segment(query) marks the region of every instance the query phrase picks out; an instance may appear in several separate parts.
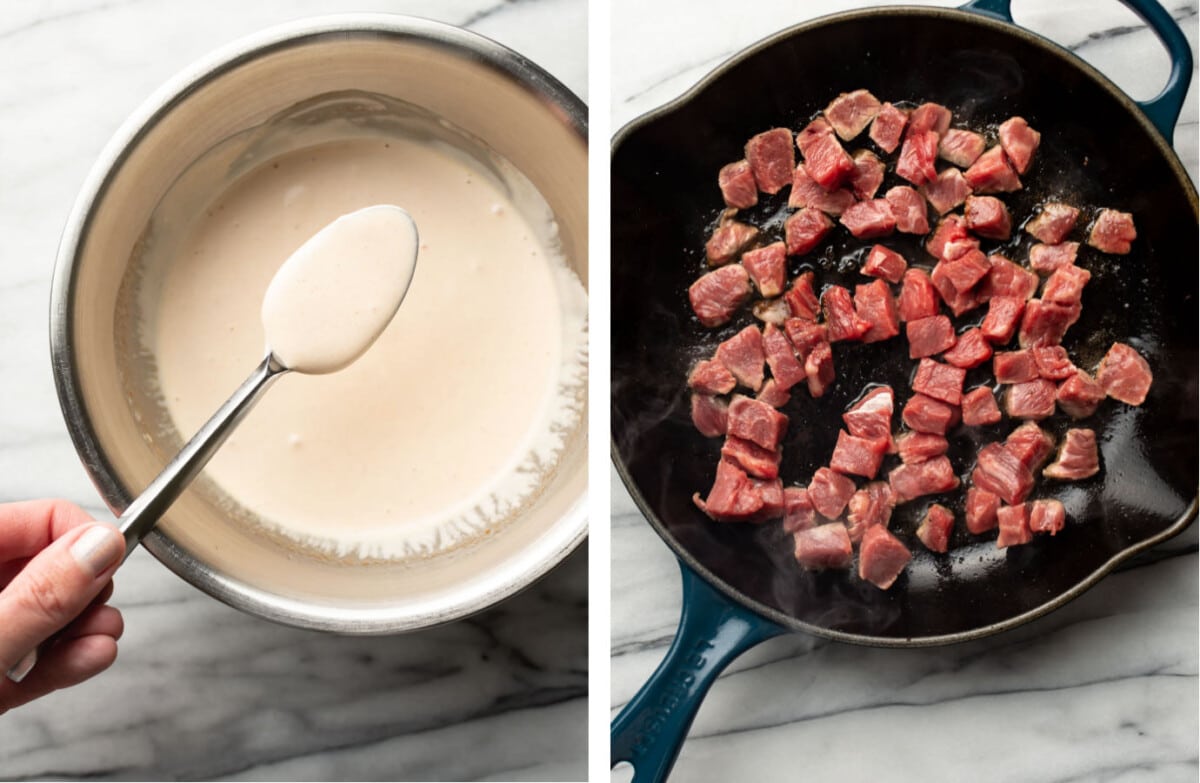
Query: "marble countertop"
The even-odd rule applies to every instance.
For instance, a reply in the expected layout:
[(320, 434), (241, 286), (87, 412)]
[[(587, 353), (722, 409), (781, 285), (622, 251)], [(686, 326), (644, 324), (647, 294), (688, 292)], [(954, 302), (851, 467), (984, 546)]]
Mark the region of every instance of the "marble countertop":
[[(738, 659), (714, 685), (697, 716), (672, 775), (682, 781), (778, 780), (995, 781), (1196, 781), (1198, 724), (1197, 529), (1196, 525), (1158, 549), (1156, 562), (1115, 573), (1077, 600), (1039, 620), (991, 639), (943, 648), (890, 650), (841, 645), (795, 634), (768, 641)], [(785, 26), (823, 14), (872, 4), (845, 0), (814, 0), (801, 6), (791, 2), (728, 3), (667, 0), (653, 4), (619, 0), (613, 4), (613, 37), (612, 120), (614, 129), (680, 94), (737, 51)], [(612, 708), (614, 716), (659, 664), (674, 634), (680, 607), (679, 572), (672, 554), (641, 517), (614, 471), (612, 475)], [(1048, 3), (1014, 2), (1017, 21), (1071, 48), (1137, 99), (1152, 97), (1166, 80), (1167, 59), (1151, 33), (1118, 3), (1070, 0)], [(1197, 88), (1195, 75), (1175, 136), (1175, 148), (1194, 181), (1197, 176)], [(1197, 51), (1197, 3), (1167, 2)]]
[[(383, 638), (345, 638), (277, 626), (226, 607), (184, 583), (139, 549), (118, 575), (113, 603), (123, 609), (127, 628), (117, 663), (105, 675), (12, 712), (0, 720), (0, 779), (294, 779), (580, 780), (586, 777), (587, 546), (534, 587), (482, 615), (426, 632)], [(162, 0), (67, 0), (54, 3), (5, 3), (0, 13), (0, 211), (0, 338), (5, 348), (0, 375), (0, 502), (46, 495), (66, 497), (100, 517), (111, 518), (79, 464), (59, 412), (49, 365), (47, 319), (50, 281), (59, 235), (78, 189), (98, 153), (124, 118), (166, 79), (215, 47), (273, 24), (306, 16), (353, 11), (410, 13), (461, 25), (513, 47), (547, 69), (587, 100), (587, 3), (582, 0), (531, 0), (514, 4), (489, 0), (270, 0), (250, 3), (225, 0), (184, 4)]]

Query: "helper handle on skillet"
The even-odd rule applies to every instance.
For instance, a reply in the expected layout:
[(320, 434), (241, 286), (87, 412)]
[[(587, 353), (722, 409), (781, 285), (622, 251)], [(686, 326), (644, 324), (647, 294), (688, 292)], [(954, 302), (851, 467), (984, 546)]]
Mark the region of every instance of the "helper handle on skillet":
[[(1174, 128), (1182, 108), (1190, 81), (1193, 65), (1192, 54), (1185, 35), (1169, 13), (1156, 0), (1120, 0), (1127, 7), (1148, 24), (1166, 48), (1171, 61), (1171, 69), (1166, 85), (1158, 95), (1147, 101), (1137, 101), (1139, 107), (1170, 145), (1173, 141)], [(1015, 24), (1011, 12), (1011, 0), (972, 0), (961, 6), (962, 10), (974, 12)]]
[(698, 709), (709, 688), (726, 666), (747, 649), (788, 630), (734, 603), (703, 580), (681, 561), (683, 603), (679, 627), (669, 650), (659, 667), (613, 722), (611, 732), (611, 766), (626, 760), (635, 767), (634, 783), (656, 783), (666, 780)]

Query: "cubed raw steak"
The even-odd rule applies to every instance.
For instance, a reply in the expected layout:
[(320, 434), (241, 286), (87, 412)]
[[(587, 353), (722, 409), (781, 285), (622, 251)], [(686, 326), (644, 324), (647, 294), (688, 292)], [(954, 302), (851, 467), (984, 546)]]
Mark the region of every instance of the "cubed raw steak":
[(937, 315), (939, 307), (937, 293), (927, 274), (922, 269), (910, 268), (903, 274), (903, 282), (897, 305), (899, 317), (904, 321), (910, 321)]
[(891, 436), (891, 422), (894, 410), (894, 392), (889, 386), (880, 386), (872, 389), (844, 413), (842, 417), (847, 429), (851, 434), (864, 439), (885, 441), (890, 444)]
[(1068, 306), (1080, 304), (1083, 289), (1091, 277), (1091, 273), (1087, 270), (1074, 265), (1063, 265), (1051, 274), (1047, 280), (1042, 292), (1042, 301)]
[(872, 247), (860, 271), (865, 275), (882, 278), (894, 284), (900, 282), (907, 268), (907, 263), (903, 256), (892, 250), (881, 245), (877, 244)]
[(850, 176), (849, 185), (857, 199), (870, 199), (874, 197), (883, 181), (885, 172), (885, 164), (873, 153), (867, 150), (860, 150), (854, 154), (852, 158), (856, 171)]
[(1059, 244), (1035, 244), (1031, 247), (1029, 256), (1031, 268), (1042, 274), (1049, 274), (1063, 266), (1074, 264), (1076, 259), (1079, 246), (1079, 242), (1066, 242)]
[(1005, 154), (1018, 174), (1026, 173), (1040, 141), (1040, 133), (1032, 129), (1023, 117), (1014, 117), (1007, 120), (999, 126), (999, 132), (1000, 142)]
[(988, 257), (990, 268), (987, 279), (982, 283), (982, 291), (989, 299), (993, 297), (1012, 297), (1024, 300), (1031, 298), (1037, 290), (1040, 281), (1036, 274), (999, 254), (993, 254)]
[(992, 239), (1006, 240), (1011, 236), (1012, 222), (1007, 208), (1001, 200), (993, 196), (972, 196), (967, 197), (964, 208), (964, 217), (967, 228), (979, 236)]
[(913, 431), (944, 435), (956, 421), (959, 413), (955, 407), (921, 394), (915, 394), (905, 405), (902, 412), (902, 420)]
[(1094, 414), (1099, 405), (1106, 395), (1103, 388), (1087, 373), (1077, 369), (1073, 375), (1059, 384), (1057, 394), (1057, 404), (1061, 410), (1076, 419), (1087, 418)]
[(1064, 380), (1075, 374), (1076, 369), (1066, 350), (1061, 345), (1030, 348), (1034, 358), (1039, 376), (1046, 379), (1055, 381)]
[(830, 468), (837, 472), (849, 475), (856, 475), (871, 479), (877, 474), (888, 444), (887, 440), (870, 440), (854, 436), (843, 430), (841, 430), (830, 463)]
[(835, 378), (835, 371), (831, 346), (829, 342), (818, 342), (805, 357), (805, 369), (810, 396), (817, 398), (822, 397)]
[(856, 238), (863, 239), (873, 238), (890, 234), (895, 230), (897, 223), (896, 218), (887, 199), (872, 199), (858, 202), (845, 210), (838, 219)]
[(954, 214), (943, 218), (937, 225), (932, 235), (927, 241), (925, 246), (927, 251), (937, 259), (945, 259), (949, 257), (946, 252), (946, 247), (952, 244), (957, 245), (958, 241), (971, 239), (970, 235), (961, 216)]
[(1113, 254), (1128, 254), (1131, 249), (1131, 243), (1137, 236), (1132, 214), (1104, 208), (1099, 214), (1093, 224), (1088, 236), (1087, 243), (1103, 252)]
[(1056, 245), (1062, 242), (1074, 228), (1080, 214), (1077, 208), (1061, 202), (1052, 202), (1045, 205), (1039, 213), (1025, 225), (1025, 231), (1047, 245)]
[(934, 267), (930, 278), (940, 298), (956, 317), (983, 304), (979, 286), (969, 286), (963, 289), (958, 288), (952, 280), (956, 277), (961, 280), (968, 279), (977, 267), (975, 259), (984, 257), (979, 252), (978, 256), (964, 256), (954, 261), (941, 261)]
[(1139, 406), (1144, 402), (1153, 380), (1152, 372), (1148, 363), (1136, 350), (1126, 344), (1115, 341), (1102, 360), (1096, 373), (1096, 380), (1108, 396), (1130, 405)]
[(912, 385), (913, 390), (928, 397), (956, 406), (962, 402), (962, 388), (966, 373), (964, 369), (941, 363), (931, 359), (925, 358), (920, 360)]
[(791, 309), (785, 297), (779, 297), (772, 299), (760, 300), (753, 303), (751, 309), (754, 316), (765, 323), (769, 323), (781, 326), (788, 318), (792, 317)]
[(1036, 361), (1031, 350), (1012, 351), (996, 353), (993, 358), (993, 369), (997, 382), (1004, 384), (1022, 383), (1039, 377)]
[(1009, 387), (1005, 394), (1005, 412), (1012, 418), (1040, 420), (1054, 414), (1056, 397), (1056, 385), (1051, 381), (1041, 378), (1035, 378), (1034, 380), (1015, 384)]
[(939, 504), (932, 504), (922, 519), (916, 533), (919, 540), (929, 549), (934, 552), (945, 553), (948, 549), (948, 545), (954, 522), (953, 512)]
[(761, 295), (766, 298), (778, 296), (783, 292), (786, 280), (786, 250), (783, 242), (779, 241), (763, 247), (747, 251), (743, 255), (741, 261)]
[(756, 227), (735, 221), (727, 220), (716, 229), (706, 244), (706, 256), (709, 266), (715, 267), (725, 265), (737, 258), (742, 251), (758, 237), (759, 232)]
[(966, 527), (970, 533), (978, 535), (996, 527), (997, 521), (997, 512), (1000, 507), (1000, 498), (995, 494), (976, 487), (972, 487), (967, 490), (965, 515)]
[(1032, 489), (1034, 480), (1029, 468), (1000, 443), (991, 443), (984, 446), (980, 451), (977, 458), (977, 465), (972, 474), (972, 481), (975, 486), (995, 494), (1007, 503), (1012, 504), (1021, 503)]
[(825, 190), (810, 177), (802, 164), (795, 168), (787, 206), (799, 208), (807, 207), (819, 210), (830, 215), (839, 215), (856, 201), (854, 193), (849, 188), (839, 188), (832, 191)]
[(734, 376), (722, 362), (716, 359), (709, 359), (698, 362), (692, 370), (688, 378), (688, 386), (699, 392), (713, 395), (726, 394), (732, 391), (736, 385), (736, 380)]
[(937, 171), (935, 165), (939, 140), (938, 133), (931, 131), (913, 133), (911, 124), (902, 144), (895, 170), (897, 175), (916, 186), (920, 186), (937, 178)]
[(1032, 298), (1026, 305), (1018, 336), (1018, 342), (1022, 348), (1060, 344), (1067, 329), (1078, 320), (1081, 310), (1081, 304), (1067, 305)]
[(776, 128), (756, 135), (749, 140), (745, 147), (745, 158), (749, 163), (758, 188), (767, 194), (775, 194), (792, 181), (792, 171), (796, 164), (791, 131), (785, 128)]
[(745, 269), (739, 264), (723, 267), (703, 275), (689, 287), (689, 298), (691, 306), (701, 323), (708, 328), (716, 327), (728, 322), (733, 315), (751, 295), (751, 289), (749, 277)]
[(817, 321), (820, 310), (820, 303), (813, 286), (813, 272), (807, 271), (802, 273), (794, 280), (784, 298), (788, 303), (792, 316), (812, 321)]
[(962, 293), (968, 292), (990, 273), (990, 264), (986, 255), (977, 249), (970, 249), (951, 260), (942, 259), (935, 268), (932, 277), (935, 287), (938, 284), (939, 267), (957, 292)]
[(768, 450), (775, 451), (779, 449), (781, 440), (787, 429), (788, 418), (766, 403), (740, 395), (734, 395), (730, 404), (727, 431), (729, 435), (749, 440)]
[(765, 352), (762, 341), (762, 335), (757, 326), (751, 325), (721, 343), (716, 350), (716, 357), (734, 376), (740, 384), (756, 391), (761, 388), (764, 377)]
[(974, 193), (981, 194), (1015, 191), (1021, 189), (1022, 185), (1016, 172), (1010, 165), (1001, 147), (995, 146), (984, 152), (964, 173), (964, 177)]
[(948, 458), (944, 455), (919, 463), (902, 464), (891, 471), (888, 478), (897, 504), (923, 496), (948, 492), (958, 487), (960, 482), (954, 471)]
[(784, 324), (784, 330), (796, 351), (802, 357), (807, 357), (818, 343), (829, 343), (827, 326), (805, 318), (788, 318)]
[(855, 171), (854, 162), (846, 152), (833, 133), (814, 135), (806, 144), (806, 149), (802, 149), (804, 160), (803, 164), (810, 177), (818, 184), (827, 190), (834, 190), (848, 181)]
[(762, 343), (767, 364), (779, 389), (785, 391), (806, 378), (803, 364), (798, 360), (791, 343), (784, 333), (772, 324), (768, 324), (762, 335)]
[(785, 236), (788, 255), (804, 255), (814, 249), (834, 227), (829, 218), (819, 210), (811, 208), (802, 208), (787, 218), (785, 222)]
[(909, 345), (909, 356), (914, 359), (932, 356), (948, 350), (954, 346), (957, 340), (952, 323), (948, 317), (943, 315), (937, 315), (906, 322), (906, 335)]
[(1065, 526), (1065, 509), (1061, 501), (1054, 499), (1037, 499), (1030, 504), (1029, 527), (1033, 533), (1050, 533), (1052, 537)]
[(718, 177), (719, 185), (725, 204), (730, 207), (738, 209), (745, 209), (757, 205), (758, 189), (749, 162), (744, 159), (726, 165), (720, 169)]
[(985, 386), (974, 389), (963, 396), (962, 403), (962, 416), (963, 424), (969, 426), (986, 426), (998, 423), (1003, 418), (991, 389)]
[(857, 285), (855, 291), (854, 302), (857, 315), (871, 324), (870, 328), (861, 338), (864, 343), (871, 343), (889, 339), (899, 334), (899, 321), (895, 301), (886, 283), (880, 279), (870, 283)]
[(1032, 533), (1028, 525), (1029, 517), (1027, 504), (1021, 503), (1016, 505), (1002, 506), (997, 512), (997, 519), (999, 532), (996, 543), (997, 548), (1002, 548), (1029, 543), (1032, 539)]
[(986, 146), (986, 142), (983, 136), (975, 132), (963, 129), (948, 129), (940, 138), (938, 153), (941, 158), (960, 168), (968, 167), (975, 162), (983, 152)]
[(809, 497), (815, 509), (823, 516), (830, 519), (835, 519), (841, 514), (855, 490), (855, 485), (853, 480), (826, 467), (821, 467), (815, 471), (808, 488)]
[(694, 426), (704, 437), (716, 437), (725, 434), (727, 427), (728, 405), (724, 400), (707, 394), (693, 393), (691, 397), (691, 413)]
[(1027, 421), (1013, 430), (1004, 441), (1004, 448), (1015, 457), (1033, 473), (1041, 467), (1054, 449), (1054, 438), (1033, 421)]
[(911, 560), (911, 554), (907, 548), (883, 526), (873, 526), (865, 532), (860, 546), (858, 571), (860, 578), (871, 583), (884, 590), (889, 589)]
[(830, 137), (834, 135), (834, 129), (824, 117), (817, 117), (796, 134), (795, 142), (803, 157), (807, 157), (812, 146), (815, 142), (824, 137)]
[(881, 102), (866, 89), (859, 89), (849, 93), (842, 93), (825, 108), (824, 115), (841, 139), (848, 141), (859, 135), (875, 118), (881, 110)]
[(939, 215), (943, 215), (958, 206), (964, 203), (967, 196), (972, 193), (971, 187), (959, 169), (951, 167), (940, 172), (936, 178), (922, 186), (921, 191), (930, 204)]
[(806, 488), (788, 487), (783, 490), (784, 508), (785, 515), (783, 523), (784, 532), (791, 533), (812, 528), (817, 525), (818, 515), (813, 507)]
[(897, 230), (904, 233), (923, 235), (930, 231), (925, 200), (916, 190), (906, 186), (897, 186), (888, 190), (885, 196), (895, 218)]
[(847, 529), (852, 542), (858, 542), (869, 527), (886, 526), (890, 519), (894, 504), (890, 485), (884, 481), (872, 481), (854, 493), (848, 503)]
[(822, 296), (822, 300), (829, 343), (845, 340), (859, 340), (871, 329), (872, 323), (857, 315), (849, 290), (842, 286), (834, 285), (826, 289)]
[(784, 500), (782, 482), (778, 479), (769, 480), (757, 479), (751, 477), (750, 482), (755, 491), (759, 492), (763, 499), (763, 506), (761, 512), (753, 521), (763, 521), (782, 518), (784, 514)]
[(751, 476), (763, 479), (774, 479), (778, 477), (781, 454), (778, 450), (768, 450), (751, 441), (732, 435), (728, 435), (721, 449), (722, 458), (735, 464)]
[(1012, 338), (1026, 306), (1026, 300), (1022, 298), (1003, 296), (994, 296), (989, 302), (988, 312), (980, 327), (983, 335), (990, 342), (1000, 345), (1008, 343)]
[(985, 338), (981, 329), (976, 326), (958, 336), (954, 347), (945, 353), (942, 358), (946, 363), (965, 369), (971, 369), (984, 363), (993, 356), (993, 349)]
[(1068, 429), (1061, 444), (1055, 461), (1043, 470), (1043, 476), (1063, 480), (1080, 480), (1094, 475), (1099, 472), (1099, 460), (1094, 430), (1079, 428), (1077, 429)]
[(869, 134), (872, 141), (884, 151), (890, 154), (899, 146), (908, 118), (908, 114), (889, 103), (884, 102), (881, 107), (871, 126)]
[(932, 131), (940, 136), (948, 130), (952, 120), (951, 111), (945, 106), (931, 102), (925, 102), (910, 113), (908, 131), (909, 135), (919, 132)]
[(765, 382), (755, 398), (777, 409), (784, 407), (790, 400), (790, 391), (784, 388), (773, 378), (769, 378)]
[(730, 462), (721, 459), (717, 466), (715, 480), (706, 500), (701, 500), (699, 492), (693, 495), (693, 501), (699, 509), (716, 521), (727, 522), (737, 522), (752, 521), (758, 518), (763, 509), (764, 501), (762, 494), (743, 470)]
[(943, 454), (948, 450), (948, 440), (943, 436), (935, 434), (919, 432), (906, 432), (895, 439), (898, 453), (903, 463), (914, 463), (923, 462)]
[(795, 547), (794, 552), (797, 561), (805, 568), (819, 570), (832, 568), (841, 569), (849, 568), (852, 563), (852, 545), (844, 525), (838, 521), (798, 531), (794, 534)]

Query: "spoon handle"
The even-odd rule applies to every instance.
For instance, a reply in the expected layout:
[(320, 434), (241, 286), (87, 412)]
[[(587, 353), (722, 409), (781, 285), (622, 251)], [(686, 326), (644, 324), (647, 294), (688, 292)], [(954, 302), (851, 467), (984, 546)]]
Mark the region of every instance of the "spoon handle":
[(126, 539), (126, 558), (206, 464), (274, 380), (289, 370), (269, 354), (247, 379), (185, 445), (178, 454), (129, 506), (116, 522)]

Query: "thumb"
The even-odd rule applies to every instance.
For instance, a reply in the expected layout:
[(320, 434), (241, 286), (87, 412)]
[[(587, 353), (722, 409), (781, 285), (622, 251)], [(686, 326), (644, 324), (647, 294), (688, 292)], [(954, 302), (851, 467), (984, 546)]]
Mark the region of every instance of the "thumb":
[(35, 556), (0, 593), (0, 627), (4, 628), (0, 641), (0, 671), (7, 671), (36, 649), (38, 645), (79, 615), (105, 586), (126, 552), (124, 539), (114, 526), (98, 523), (79, 527), (58, 539)]

